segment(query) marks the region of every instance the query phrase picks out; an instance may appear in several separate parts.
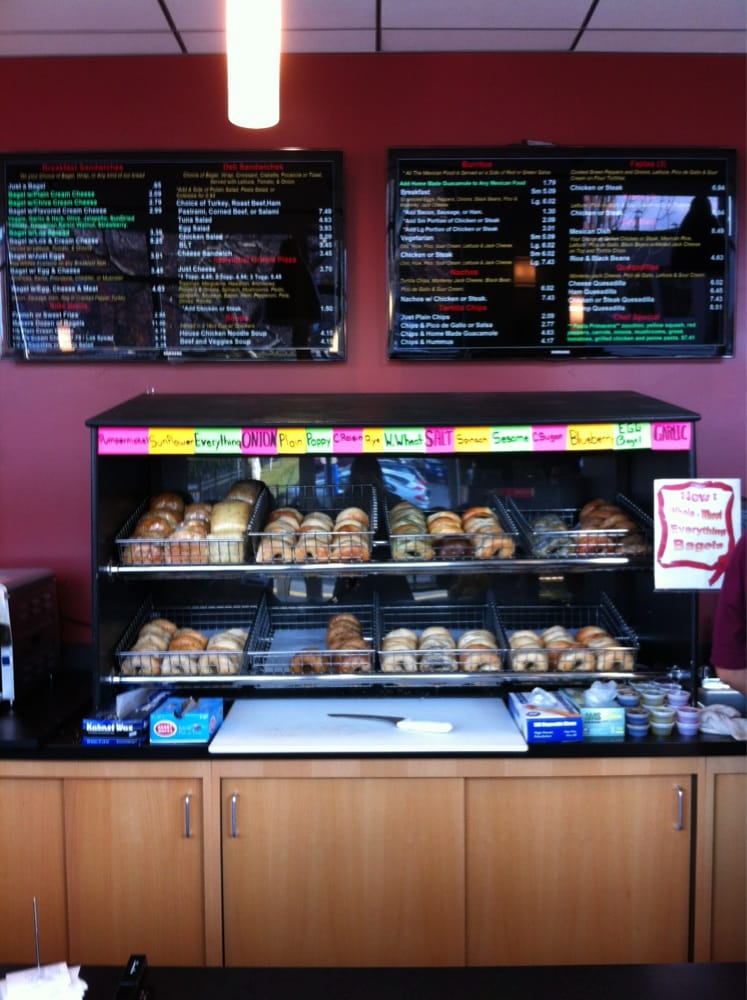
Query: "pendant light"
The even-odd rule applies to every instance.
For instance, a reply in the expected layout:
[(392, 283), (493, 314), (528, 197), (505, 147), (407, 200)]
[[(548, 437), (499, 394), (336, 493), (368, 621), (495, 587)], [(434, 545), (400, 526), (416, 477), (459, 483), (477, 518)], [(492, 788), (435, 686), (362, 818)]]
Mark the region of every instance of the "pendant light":
[(276, 125), (279, 120), (279, 82), (281, 27), (281, 0), (226, 0), (226, 37), (228, 116), (230, 123), (243, 128), (261, 129)]

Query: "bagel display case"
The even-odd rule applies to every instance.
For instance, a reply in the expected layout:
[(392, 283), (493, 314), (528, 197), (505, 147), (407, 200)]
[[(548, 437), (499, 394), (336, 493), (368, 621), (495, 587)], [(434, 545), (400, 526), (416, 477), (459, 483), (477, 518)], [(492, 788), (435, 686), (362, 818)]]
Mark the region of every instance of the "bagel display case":
[[(94, 702), (101, 705), (125, 685), (164, 684), (171, 689), (205, 687), (235, 698), (264, 686), (301, 690), (354, 687), (372, 694), (394, 688), (495, 688), (548, 681), (565, 686), (581, 679), (651, 676), (694, 661), (697, 609), (691, 593), (655, 590), (653, 576), (653, 480), (695, 476), (695, 412), (634, 392), (336, 396), (142, 395), (87, 420), (91, 432), (93, 617), (96, 658)], [(172, 524), (157, 507), (175, 498), (179, 505)], [(357, 622), (330, 643), (338, 618)], [(535, 634), (525, 639), (523, 657), (516, 649), (516, 632)]]

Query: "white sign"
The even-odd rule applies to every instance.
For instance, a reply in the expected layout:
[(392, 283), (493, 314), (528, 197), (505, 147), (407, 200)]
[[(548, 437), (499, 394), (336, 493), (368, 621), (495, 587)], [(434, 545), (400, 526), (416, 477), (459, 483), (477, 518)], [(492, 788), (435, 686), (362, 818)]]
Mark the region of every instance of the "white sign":
[(654, 581), (656, 589), (669, 590), (720, 589), (723, 574), (740, 533), (741, 516), (740, 479), (711, 479), (679, 480), (661, 479), (654, 481), (654, 536), (655, 550)]

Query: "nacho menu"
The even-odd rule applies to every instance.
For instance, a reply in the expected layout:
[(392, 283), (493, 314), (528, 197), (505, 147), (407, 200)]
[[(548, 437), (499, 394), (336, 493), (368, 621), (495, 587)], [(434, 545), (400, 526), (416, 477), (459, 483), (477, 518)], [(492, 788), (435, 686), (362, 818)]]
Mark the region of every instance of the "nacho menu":
[(341, 154), (271, 153), (250, 159), (159, 157), (9, 159), (4, 165), (9, 331), (12, 350), (28, 357), (60, 354), (189, 357), (344, 357)]

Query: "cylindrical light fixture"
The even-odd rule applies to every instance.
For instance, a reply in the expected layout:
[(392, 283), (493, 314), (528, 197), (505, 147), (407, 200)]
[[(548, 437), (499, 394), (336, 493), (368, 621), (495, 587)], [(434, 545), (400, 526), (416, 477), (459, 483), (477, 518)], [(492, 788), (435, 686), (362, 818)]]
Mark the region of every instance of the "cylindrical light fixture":
[(228, 112), (229, 121), (238, 127), (260, 129), (276, 125), (279, 120), (279, 84), (281, 29), (281, 0), (226, 0), (226, 37)]

